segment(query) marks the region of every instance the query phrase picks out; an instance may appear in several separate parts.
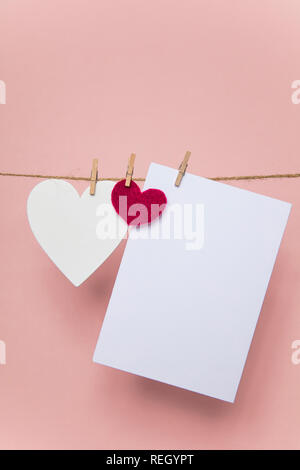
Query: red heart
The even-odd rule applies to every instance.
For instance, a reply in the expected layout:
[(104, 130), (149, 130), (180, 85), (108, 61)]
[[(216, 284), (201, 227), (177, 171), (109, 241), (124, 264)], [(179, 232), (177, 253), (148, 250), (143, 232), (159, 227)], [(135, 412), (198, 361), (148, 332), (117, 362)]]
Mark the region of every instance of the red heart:
[(129, 225), (140, 225), (150, 223), (156, 218), (160, 216), (166, 206), (167, 200), (165, 194), (161, 190), (155, 189), (149, 189), (143, 192), (142, 192), (137, 184), (132, 180), (129, 187), (125, 187), (126, 180), (124, 179), (119, 182), (114, 186), (111, 197), (112, 204), (116, 211), (125, 221)]

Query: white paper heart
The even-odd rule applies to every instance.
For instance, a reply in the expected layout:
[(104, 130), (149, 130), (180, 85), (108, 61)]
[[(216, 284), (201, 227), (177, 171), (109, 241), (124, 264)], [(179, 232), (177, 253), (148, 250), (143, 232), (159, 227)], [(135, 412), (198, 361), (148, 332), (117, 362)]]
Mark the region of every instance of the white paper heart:
[[(27, 212), (30, 225), (33, 233), (41, 246), (50, 258), (67, 278), (77, 287), (90, 276), (108, 257), (115, 249), (127, 232), (127, 225), (115, 212), (111, 203), (111, 193), (114, 186), (113, 182), (106, 181), (97, 183), (96, 195), (90, 196), (88, 187), (80, 197), (72, 185), (65, 181), (52, 179), (45, 181), (35, 186), (29, 196), (27, 203)], [(107, 236), (100, 233), (105, 225), (106, 226)], [(99, 231), (99, 222), (101, 226)]]

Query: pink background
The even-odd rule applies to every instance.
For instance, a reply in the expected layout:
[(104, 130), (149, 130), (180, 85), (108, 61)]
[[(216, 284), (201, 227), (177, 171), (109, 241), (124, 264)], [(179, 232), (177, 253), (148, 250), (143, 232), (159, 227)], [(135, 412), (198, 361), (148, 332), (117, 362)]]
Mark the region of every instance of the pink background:
[[(300, 0), (151, 0), (0, 0), (0, 77), (7, 85), (7, 104), (0, 106), (0, 171), (8, 172), (90, 176), (92, 157), (100, 158), (100, 176), (123, 176), (130, 152), (137, 152), (135, 176), (144, 176), (151, 161), (178, 167), (186, 149), (193, 151), (188, 171), (205, 176), (299, 172), (299, 138), (300, 106), (291, 103), (291, 82), (299, 78)], [(300, 338), (300, 250), (299, 241), (300, 179), (238, 182), (237, 186), (294, 203), (292, 211), (267, 294), (235, 404), (229, 404), (94, 364), (92, 356), (125, 245), (121, 245), (97, 272), (79, 288), (73, 287), (50, 261), (34, 239), (27, 222), (26, 200), (37, 179), (0, 177), (1, 212), (0, 337), (7, 344), (7, 366), (0, 366), (0, 448), (106, 448), (111, 449), (150, 448), (221, 449), (240, 448), (300, 448), (300, 367), (291, 363), (291, 341)], [(81, 192), (87, 183), (76, 183)]]

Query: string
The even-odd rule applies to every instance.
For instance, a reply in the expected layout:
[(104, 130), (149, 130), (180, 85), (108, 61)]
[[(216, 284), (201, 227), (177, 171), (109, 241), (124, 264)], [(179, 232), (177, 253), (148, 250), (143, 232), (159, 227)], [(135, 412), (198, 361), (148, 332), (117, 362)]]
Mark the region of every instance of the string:
[[(300, 178), (300, 173), (284, 173), (282, 174), (273, 174), (259, 175), (225, 176), (219, 176), (207, 178), (216, 181), (229, 181), (252, 180), (272, 179), (289, 178)], [(36, 174), (26, 174), (12, 173), (0, 172), (0, 176), (20, 177), (24, 177), (46, 179), (59, 179), (79, 181), (89, 181), (92, 179), (89, 177), (75, 176), (48, 175)], [(102, 178), (102, 177), (97, 179), (97, 181), (119, 181), (125, 178), (115, 177), (108, 177)], [(145, 181), (145, 178), (139, 177), (131, 178), (135, 181)]]

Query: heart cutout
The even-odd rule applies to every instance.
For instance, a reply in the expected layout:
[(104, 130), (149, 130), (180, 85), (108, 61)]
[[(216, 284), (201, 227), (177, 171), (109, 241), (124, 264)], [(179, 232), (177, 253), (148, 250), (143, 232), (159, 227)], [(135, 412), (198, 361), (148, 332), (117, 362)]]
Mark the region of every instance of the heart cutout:
[[(111, 195), (114, 183), (106, 181), (97, 184), (95, 195), (91, 196), (87, 187), (81, 197), (70, 183), (60, 180), (53, 180), (45, 181), (35, 186), (29, 196), (27, 204), (27, 212), (30, 225), (33, 233), (41, 246), (50, 258), (67, 278), (77, 287), (90, 276), (112, 253), (127, 233), (127, 226), (114, 210), (111, 203)], [(105, 225), (110, 231), (107, 236), (102, 229)]]
[(167, 198), (163, 191), (151, 188), (142, 192), (137, 184), (133, 180), (128, 188), (125, 185), (126, 180), (125, 179), (118, 182), (113, 189), (111, 199), (113, 206), (118, 214), (122, 217), (128, 225), (137, 226), (151, 223), (154, 220), (158, 217), (160, 217), (167, 204)]

